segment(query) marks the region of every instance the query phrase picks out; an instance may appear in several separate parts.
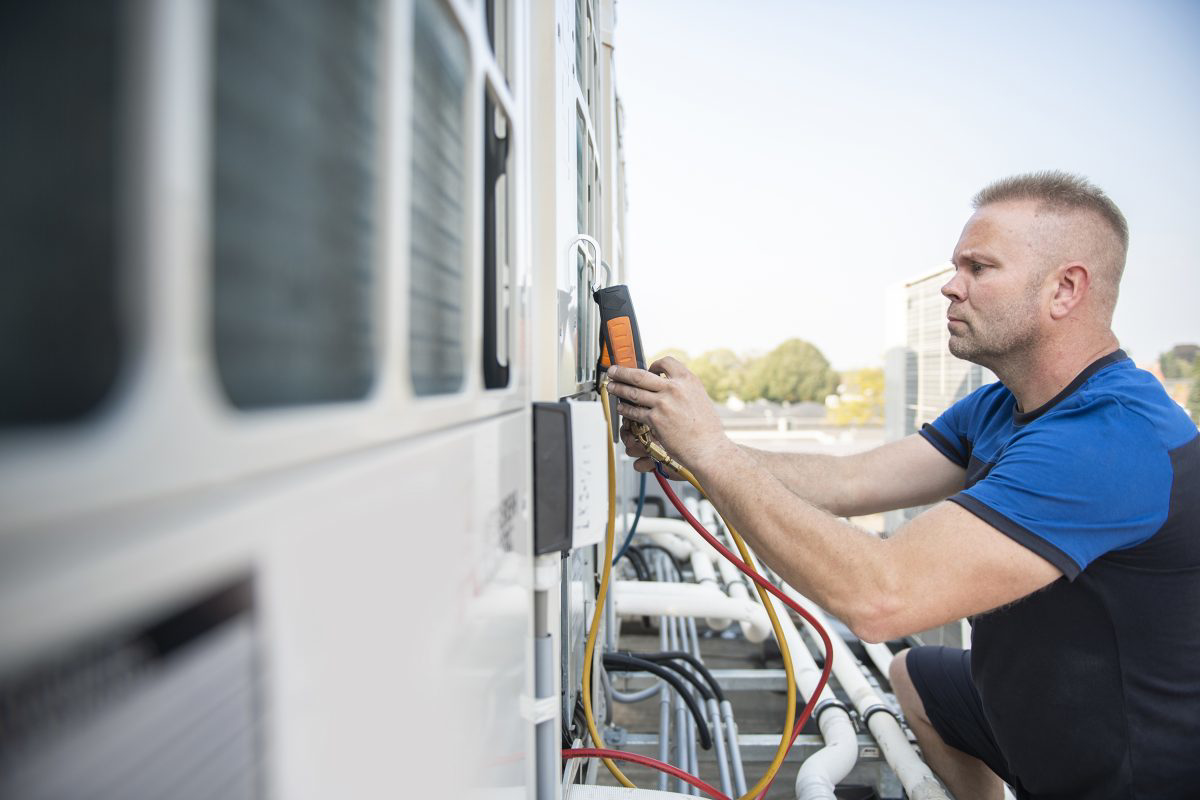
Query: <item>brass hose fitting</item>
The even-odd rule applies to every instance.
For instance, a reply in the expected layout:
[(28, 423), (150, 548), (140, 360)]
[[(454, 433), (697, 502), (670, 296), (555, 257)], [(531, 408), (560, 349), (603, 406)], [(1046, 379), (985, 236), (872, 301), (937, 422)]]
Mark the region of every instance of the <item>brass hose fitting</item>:
[(672, 458), (662, 446), (651, 437), (651, 429), (643, 423), (631, 421), (631, 431), (640, 444), (647, 450), (651, 458), (678, 473), (683, 469), (680, 464)]

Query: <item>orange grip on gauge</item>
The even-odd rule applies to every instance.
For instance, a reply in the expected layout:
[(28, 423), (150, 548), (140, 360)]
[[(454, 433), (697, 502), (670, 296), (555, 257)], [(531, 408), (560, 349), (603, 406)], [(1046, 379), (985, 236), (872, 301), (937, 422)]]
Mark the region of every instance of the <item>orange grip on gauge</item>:
[(616, 364), (622, 366), (637, 367), (637, 356), (633, 337), (632, 320), (628, 317), (620, 317), (609, 321), (607, 325), (608, 331), (608, 341), (612, 343)]
[(627, 285), (617, 285), (598, 290), (593, 294), (601, 312), (600, 355), (599, 367), (603, 371), (613, 364), (644, 369), (646, 365), (640, 340), (640, 335)]

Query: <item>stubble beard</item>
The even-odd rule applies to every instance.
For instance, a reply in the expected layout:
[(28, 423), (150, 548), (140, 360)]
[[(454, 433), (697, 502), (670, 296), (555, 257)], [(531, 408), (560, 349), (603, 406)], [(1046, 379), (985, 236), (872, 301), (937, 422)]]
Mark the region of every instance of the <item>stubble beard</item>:
[(985, 326), (980, 324), (978, 318), (963, 322), (967, 329), (965, 333), (951, 334), (948, 343), (949, 352), (956, 357), (979, 365), (998, 373), (1007, 365), (1019, 360), (1027, 353), (1035, 349), (1042, 337), (1036, 324), (1037, 314), (1037, 288), (1031, 285), (1028, 292), (1019, 300), (998, 311)]

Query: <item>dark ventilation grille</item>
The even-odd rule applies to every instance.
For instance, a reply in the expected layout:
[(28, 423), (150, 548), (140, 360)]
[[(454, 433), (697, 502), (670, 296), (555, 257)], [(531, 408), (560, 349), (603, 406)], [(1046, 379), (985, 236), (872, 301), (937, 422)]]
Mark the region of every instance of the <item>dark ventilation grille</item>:
[(0, 3), (0, 259), (0, 427), (63, 422), (81, 417), (99, 405), (115, 382), (121, 351), (115, 242), (118, 122), (119, 20), (115, 2), (38, 1)]
[(468, 53), (462, 35), (436, 0), (418, 0), (415, 7), (414, 34), (410, 320), (410, 362), (414, 392), (420, 396), (456, 392), (462, 387), (464, 376), (465, 228), (465, 88)]
[(240, 409), (351, 400), (365, 396), (374, 378), (373, 299), (377, 237), (376, 178), (379, 8), (376, 0), (222, 0), (216, 4), (216, 46), (213, 205), (214, 330), (217, 368), (228, 399)]
[(0, 796), (4, 800), (56, 800), (63, 797), (108, 800), (171, 798), (175, 800), (252, 800), (263, 795), (261, 692), (258, 661), (259, 637), (255, 613), (253, 578), (247, 577), (179, 608), (165, 609), (148, 625), (106, 633), (68, 649), (20, 673), (0, 676)]

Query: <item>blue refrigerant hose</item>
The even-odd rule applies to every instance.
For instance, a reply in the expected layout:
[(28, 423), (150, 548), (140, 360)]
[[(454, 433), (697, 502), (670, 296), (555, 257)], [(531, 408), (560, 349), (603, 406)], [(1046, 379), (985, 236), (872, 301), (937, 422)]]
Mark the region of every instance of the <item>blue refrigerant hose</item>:
[(614, 565), (624, 556), (631, 543), (641, 517), (643, 511), (646, 493), (646, 473), (640, 473), (640, 482), (639, 495), (635, 518), (622, 545), (613, 560)]

